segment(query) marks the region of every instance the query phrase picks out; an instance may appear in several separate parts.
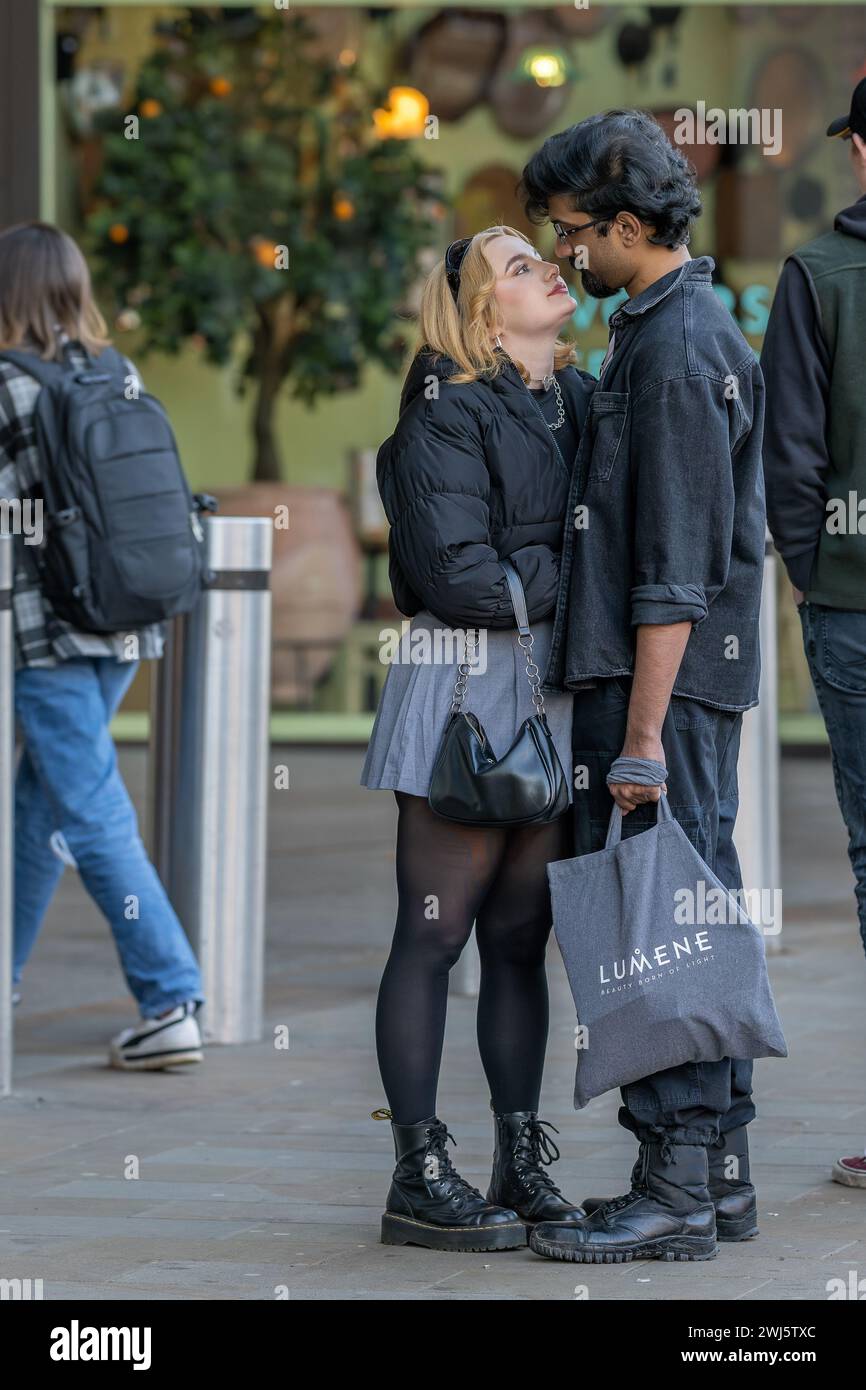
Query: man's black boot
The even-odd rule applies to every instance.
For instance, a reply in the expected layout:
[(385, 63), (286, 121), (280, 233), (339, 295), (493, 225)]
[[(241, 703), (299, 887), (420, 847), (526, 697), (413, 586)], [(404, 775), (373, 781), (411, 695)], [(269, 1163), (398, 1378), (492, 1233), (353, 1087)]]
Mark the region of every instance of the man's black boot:
[(491, 1204), (454, 1170), (446, 1145), (450, 1136), (445, 1125), (434, 1116), (411, 1126), (391, 1123), (397, 1161), (381, 1227), (381, 1242), (390, 1245), (412, 1244), (438, 1250), (459, 1251), (489, 1251), (518, 1248), (526, 1245), (526, 1229), (516, 1212)]
[(579, 1219), (585, 1214), (582, 1209), (566, 1199), (545, 1169), (560, 1157), (559, 1149), (545, 1131), (545, 1127), (558, 1132), (554, 1126), (540, 1120), (535, 1112), (494, 1113), (495, 1143), (492, 1178), (487, 1194), (487, 1201), (515, 1210), (528, 1227), (543, 1222), (561, 1222)]
[[(716, 1213), (717, 1237), (719, 1241), (732, 1242), (746, 1240), (758, 1234), (756, 1192), (750, 1180), (747, 1126), (741, 1126), (722, 1136), (714, 1145), (707, 1145), (708, 1167), (708, 1188)], [(583, 1200), (582, 1207), (589, 1216), (609, 1199), (592, 1197)], [(726, 1176), (731, 1170), (729, 1159), (736, 1158), (736, 1178)], [(640, 1157), (631, 1176), (633, 1181), (640, 1167)]]
[(642, 1142), (630, 1193), (604, 1203), (590, 1215), (572, 1224), (544, 1223), (533, 1228), (528, 1244), (536, 1253), (550, 1258), (591, 1263), (627, 1262), (637, 1258), (658, 1258), (664, 1260), (707, 1260), (716, 1254), (715, 1212), (709, 1196), (707, 1152), (703, 1145), (678, 1145), (665, 1138), (660, 1142)]
[[(614, 1198), (591, 1197), (582, 1200), (581, 1205), (587, 1216), (591, 1215), (607, 1203), (611, 1202)], [(637, 1185), (641, 1174), (643, 1162), (643, 1149), (639, 1148), (638, 1156), (633, 1167), (630, 1179), (632, 1189)]]
[(758, 1235), (756, 1191), (750, 1180), (749, 1152), (747, 1126), (743, 1125), (721, 1136), (715, 1145), (707, 1146), (708, 1162), (708, 1187), (716, 1212), (718, 1240), (734, 1242), (748, 1239)]

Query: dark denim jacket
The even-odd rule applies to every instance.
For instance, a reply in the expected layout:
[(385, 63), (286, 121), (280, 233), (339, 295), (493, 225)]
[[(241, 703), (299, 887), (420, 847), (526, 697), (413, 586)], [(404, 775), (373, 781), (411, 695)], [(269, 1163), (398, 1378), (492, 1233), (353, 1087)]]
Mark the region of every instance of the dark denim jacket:
[(712, 259), (701, 256), (670, 272), (617, 310), (610, 320), (615, 345), (595, 391), (574, 468), (565, 525), (561, 573), (551, 651), (542, 689), (575, 689), (593, 678), (623, 675), (633, 672), (635, 625), (691, 621), (693, 627), (673, 692), (721, 709), (743, 710), (757, 703), (760, 668), (758, 625), (766, 531), (761, 452), (764, 406), (763, 381), (756, 357), (711, 286)]

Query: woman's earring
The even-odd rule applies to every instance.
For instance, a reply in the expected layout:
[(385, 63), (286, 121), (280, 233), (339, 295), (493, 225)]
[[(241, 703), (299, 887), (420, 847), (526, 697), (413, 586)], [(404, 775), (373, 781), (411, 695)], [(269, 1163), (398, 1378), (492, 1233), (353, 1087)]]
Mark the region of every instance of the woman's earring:
[(500, 336), (496, 334), (495, 339), (495, 345), (498, 349), (502, 350), (502, 345)]

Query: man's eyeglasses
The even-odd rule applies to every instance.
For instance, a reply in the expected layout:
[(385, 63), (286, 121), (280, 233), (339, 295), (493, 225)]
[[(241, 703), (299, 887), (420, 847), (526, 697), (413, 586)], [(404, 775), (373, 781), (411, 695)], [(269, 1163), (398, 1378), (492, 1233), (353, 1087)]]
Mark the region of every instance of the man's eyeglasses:
[(568, 227), (557, 221), (552, 221), (552, 225), (558, 240), (566, 241), (576, 234), (593, 227), (610, 219), (601, 217), (591, 220), (579, 225)]

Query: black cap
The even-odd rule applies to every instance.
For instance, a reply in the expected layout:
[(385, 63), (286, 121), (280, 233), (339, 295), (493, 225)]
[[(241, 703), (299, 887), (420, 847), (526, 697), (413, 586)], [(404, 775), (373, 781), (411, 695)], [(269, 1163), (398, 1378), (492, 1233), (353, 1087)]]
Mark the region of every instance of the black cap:
[(848, 137), (854, 132), (866, 140), (866, 76), (858, 84), (852, 95), (850, 113), (831, 122), (826, 132), (828, 136), (839, 136)]

